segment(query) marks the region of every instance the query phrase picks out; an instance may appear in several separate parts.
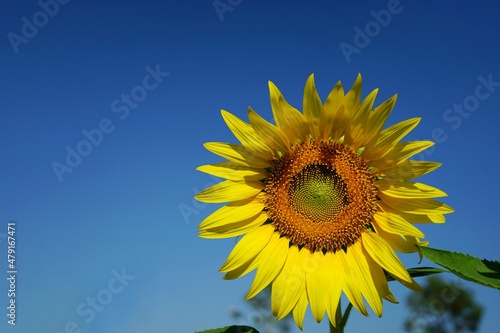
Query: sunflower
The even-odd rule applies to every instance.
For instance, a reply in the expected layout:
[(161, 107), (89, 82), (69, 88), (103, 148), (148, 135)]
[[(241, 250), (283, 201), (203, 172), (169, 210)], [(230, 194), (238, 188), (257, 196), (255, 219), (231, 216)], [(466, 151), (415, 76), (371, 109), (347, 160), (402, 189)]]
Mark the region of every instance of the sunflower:
[(200, 166), (198, 170), (225, 180), (202, 191), (195, 196), (197, 200), (209, 203), (227, 203), (202, 221), (199, 236), (206, 238), (222, 238), (242, 236), (220, 269), (226, 279), (235, 279), (257, 270), (245, 299), (252, 298), (270, 284), (272, 313), (280, 320), (292, 311), (296, 323), (301, 329), (308, 304), (316, 321), (321, 322), (326, 312), (332, 325), (336, 326), (336, 312), (342, 292), (359, 312), (368, 316), (365, 300), (377, 316), (382, 316), (382, 299), (397, 303), (388, 285), (386, 273), (410, 289), (420, 289), (394, 251), (412, 253), (428, 243), (420, 240), (425, 236), (414, 224), (445, 222), (444, 214), (451, 213), (453, 209), (433, 198), (447, 196), (442, 190), (411, 180), (437, 169), (441, 164), (434, 162), (410, 160), (412, 156), (432, 146), (432, 141), (401, 141), (419, 122), (421, 118), (412, 118), (382, 129), (396, 102), (396, 94), (373, 109), (378, 89), (373, 91), (361, 102), (361, 74), (357, 78), (349, 91), (345, 94), (341, 82), (337, 83), (323, 104), (319, 98), (312, 74), (306, 82), (303, 100), (303, 113), (288, 104), (276, 86), (269, 81), (271, 105), (276, 126), (265, 120), (250, 108), (248, 112), (249, 124), (222, 109), (222, 117), (241, 144), (210, 142), (203, 145), (211, 152), (228, 161)]

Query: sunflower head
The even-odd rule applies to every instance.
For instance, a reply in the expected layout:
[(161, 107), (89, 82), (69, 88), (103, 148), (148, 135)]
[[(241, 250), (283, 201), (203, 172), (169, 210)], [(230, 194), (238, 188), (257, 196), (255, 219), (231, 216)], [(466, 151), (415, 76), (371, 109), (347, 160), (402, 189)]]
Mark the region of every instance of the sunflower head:
[(253, 297), (268, 285), (272, 285), (271, 303), (273, 313), (279, 320), (291, 311), (298, 326), (302, 328), (306, 307), (310, 305), (313, 316), (319, 322), (327, 314), (332, 324), (336, 326), (335, 315), (342, 291), (356, 309), (367, 316), (365, 300), (379, 317), (382, 313), (382, 298), (397, 303), (388, 286), (386, 273), (411, 289), (420, 289), (394, 252), (410, 253), (419, 251), (416, 245), (428, 245), (420, 240), (425, 235), (414, 225), (420, 223), (443, 223), (445, 214), (452, 212), (452, 208), (434, 199), (447, 195), (438, 189), (412, 180), (439, 167), (440, 163), (410, 160), (412, 156), (433, 145), (430, 141), (401, 141), (419, 122), (420, 118), (413, 118), (382, 129), (395, 104), (396, 95), (373, 108), (378, 89), (373, 91), (361, 101), (361, 75), (346, 94), (341, 83), (337, 83), (323, 103), (317, 94), (312, 74), (304, 87), (303, 113), (289, 105), (275, 85), (269, 81), (272, 111), (275, 124), (266, 121), (251, 109), (248, 110), (249, 124), (223, 110), (223, 118), (240, 143), (234, 144), (215, 142), (206, 143), (205, 148), (227, 160), (220, 163), (204, 165), (197, 169), (226, 180), (198, 193), (195, 197), (202, 202), (228, 203), (210, 215), (200, 225), (200, 237), (223, 238), (243, 235), (221, 268), (225, 279), (234, 279), (256, 270), (247, 298)]

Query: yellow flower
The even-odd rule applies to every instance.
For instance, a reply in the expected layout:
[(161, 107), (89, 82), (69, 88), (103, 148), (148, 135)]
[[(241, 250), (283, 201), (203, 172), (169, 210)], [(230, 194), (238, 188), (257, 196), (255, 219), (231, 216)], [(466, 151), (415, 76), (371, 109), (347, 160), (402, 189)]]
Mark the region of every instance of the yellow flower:
[(235, 246), (220, 270), (226, 279), (236, 279), (256, 269), (256, 275), (245, 299), (252, 297), (272, 283), (271, 304), (273, 313), (279, 320), (292, 311), (297, 325), (301, 328), (308, 303), (316, 321), (320, 322), (326, 313), (335, 327), (335, 315), (342, 291), (358, 311), (368, 316), (364, 299), (379, 317), (382, 313), (382, 298), (397, 303), (389, 288), (385, 272), (406, 286), (415, 290), (419, 288), (393, 250), (408, 253), (419, 251), (415, 245), (428, 245), (420, 240), (424, 235), (414, 223), (444, 223), (444, 215), (453, 211), (449, 206), (433, 199), (447, 195), (439, 189), (411, 180), (434, 170), (441, 165), (435, 162), (409, 160), (409, 158), (433, 145), (431, 141), (400, 142), (419, 122), (420, 118), (413, 118), (382, 129), (396, 102), (395, 95), (373, 109), (378, 89), (373, 91), (361, 102), (361, 75), (345, 95), (341, 82), (337, 83), (323, 104), (318, 96), (312, 74), (305, 84), (302, 113), (287, 103), (276, 86), (269, 82), (272, 111), (276, 125), (269, 123), (249, 108), (247, 123), (226, 111), (222, 111), (223, 118), (241, 144), (213, 142), (205, 144), (206, 149), (228, 160), (221, 163), (200, 166), (197, 170), (227, 179), (198, 193), (196, 199), (205, 203), (228, 203), (207, 217), (199, 226), (201, 238), (223, 238), (244, 235)]

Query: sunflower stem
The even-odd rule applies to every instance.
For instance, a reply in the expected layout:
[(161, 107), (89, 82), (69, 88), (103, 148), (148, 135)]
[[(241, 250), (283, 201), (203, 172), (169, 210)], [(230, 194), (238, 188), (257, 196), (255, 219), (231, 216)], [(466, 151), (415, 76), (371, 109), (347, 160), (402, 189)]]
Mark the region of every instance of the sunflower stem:
[(346, 309), (343, 317), (342, 318), (341, 327), (345, 327), (347, 323), (347, 321), (353, 306), (352, 303), (349, 303)]
[(343, 316), (342, 314), (341, 303), (339, 299), (339, 303), (337, 307), (335, 319), (336, 319), (337, 327), (333, 326), (334, 325), (330, 322), (329, 321), (330, 329), (330, 333), (344, 333), (344, 327), (346, 326), (348, 318), (352, 309), (352, 303), (349, 303)]
[(333, 326), (331, 322), (329, 322), (330, 328), (330, 333), (334, 333), (341, 332), (344, 330), (339, 330), (335, 327)]
[(337, 306), (335, 317), (336, 327), (330, 322), (329, 321), (330, 329), (330, 333), (343, 333), (344, 331), (343, 327), (341, 324), (343, 320), (342, 318), (341, 299), (339, 299), (339, 302)]

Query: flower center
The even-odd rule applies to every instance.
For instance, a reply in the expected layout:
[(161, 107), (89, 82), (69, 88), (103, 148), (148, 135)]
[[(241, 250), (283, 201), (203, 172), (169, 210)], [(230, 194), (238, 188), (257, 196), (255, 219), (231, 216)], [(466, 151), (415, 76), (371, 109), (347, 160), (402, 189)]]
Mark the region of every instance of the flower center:
[(346, 185), (338, 174), (330, 166), (310, 164), (292, 178), (289, 191), (290, 204), (297, 213), (314, 222), (327, 222), (336, 218), (341, 211), (348, 203), (347, 190)]
[(355, 151), (341, 143), (326, 140), (317, 142), (312, 141), (298, 145), (275, 161), (266, 180), (266, 206), (270, 220), (276, 231), (296, 245), (307, 248), (312, 251), (334, 252), (341, 249), (345, 250), (359, 239), (363, 230), (369, 227), (377, 208), (376, 190), (374, 179), (364, 161)]

